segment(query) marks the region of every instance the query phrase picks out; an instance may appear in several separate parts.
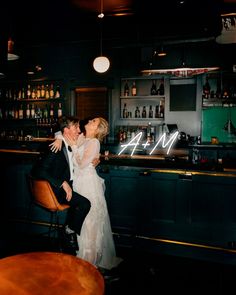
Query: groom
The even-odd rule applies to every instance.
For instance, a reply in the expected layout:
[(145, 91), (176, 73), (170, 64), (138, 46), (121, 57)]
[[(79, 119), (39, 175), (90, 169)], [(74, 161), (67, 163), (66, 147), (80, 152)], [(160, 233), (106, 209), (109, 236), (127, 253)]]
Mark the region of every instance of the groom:
[(78, 251), (78, 247), (76, 234), (80, 235), (80, 231), (84, 220), (90, 209), (91, 205), (89, 200), (81, 195), (80, 195), (72, 190), (73, 169), (72, 156), (71, 150), (66, 141), (66, 136), (68, 136), (77, 139), (79, 135), (78, 131), (79, 121), (74, 117), (61, 117), (58, 123), (63, 136), (63, 144), (62, 149), (57, 152), (56, 153), (50, 150), (32, 169), (31, 173), (33, 177), (47, 180), (50, 184), (59, 202), (70, 206), (68, 212), (64, 229), (64, 234), (66, 241), (68, 241), (70, 246)]

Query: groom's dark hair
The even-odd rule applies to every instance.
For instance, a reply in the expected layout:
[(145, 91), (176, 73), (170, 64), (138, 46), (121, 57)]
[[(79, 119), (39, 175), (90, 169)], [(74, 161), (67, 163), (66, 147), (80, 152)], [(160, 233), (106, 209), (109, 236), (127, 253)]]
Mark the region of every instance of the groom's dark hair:
[(60, 131), (63, 133), (64, 132), (64, 128), (69, 127), (72, 125), (77, 125), (79, 123), (79, 119), (77, 117), (73, 116), (62, 116), (58, 121)]

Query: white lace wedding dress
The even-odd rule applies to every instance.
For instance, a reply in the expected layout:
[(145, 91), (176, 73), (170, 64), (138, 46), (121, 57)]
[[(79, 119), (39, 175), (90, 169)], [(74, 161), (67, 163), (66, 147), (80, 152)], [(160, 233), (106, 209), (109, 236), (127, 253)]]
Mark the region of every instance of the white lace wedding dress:
[(90, 262), (98, 267), (109, 269), (117, 266), (121, 260), (117, 258), (111, 228), (104, 192), (105, 188), (104, 181), (97, 173), (91, 162), (94, 158), (99, 157), (100, 147), (100, 142), (94, 138), (92, 139), (86, 139), (83, 145), (76, 147), (72, 147), (73, 153), (74, 176), (73, 183), (73, 188), (75, 191), (89, 199), (91, 203), (91, 209), (86, 217), (82, 227), (80, 236), (78, 236), (79, 250), (77, 256)]

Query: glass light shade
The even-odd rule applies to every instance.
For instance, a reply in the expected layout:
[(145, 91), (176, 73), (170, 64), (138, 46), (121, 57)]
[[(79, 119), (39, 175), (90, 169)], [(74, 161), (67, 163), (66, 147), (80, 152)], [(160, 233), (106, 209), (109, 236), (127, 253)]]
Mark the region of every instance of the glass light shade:
[(10, 61), (19, 59), (19, 56), (17, 54), (13, 53), (14, 45), (14, 43), (12, 39), (10, 38), (9, 37), (8, 44), (8, 51), (7, 60)]
[(104, 56), (100, 56), (96, 58), (95, 58), (93, 62), (93, 66), (96, 72), (97, 71), (99, 73), (103, 73), (107, 71), (108, 70), (110, 66), (110, 62), (108, 58)]
[(7, 58), (8, 61), (11, 61), (19, 59), (19, 56), (15, 54), (11, 53), (8, 53)]

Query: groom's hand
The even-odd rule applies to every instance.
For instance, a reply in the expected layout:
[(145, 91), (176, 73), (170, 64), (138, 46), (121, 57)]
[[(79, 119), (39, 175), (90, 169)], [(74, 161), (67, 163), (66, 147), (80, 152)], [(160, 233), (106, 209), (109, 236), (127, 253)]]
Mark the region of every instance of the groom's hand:
[(64, 181), (62, 184), (62, 187), (66, 193), (66, 200), (69, 202), (71, 200), (72, 196), (72, 189), (68, 183), (69, 182)]

